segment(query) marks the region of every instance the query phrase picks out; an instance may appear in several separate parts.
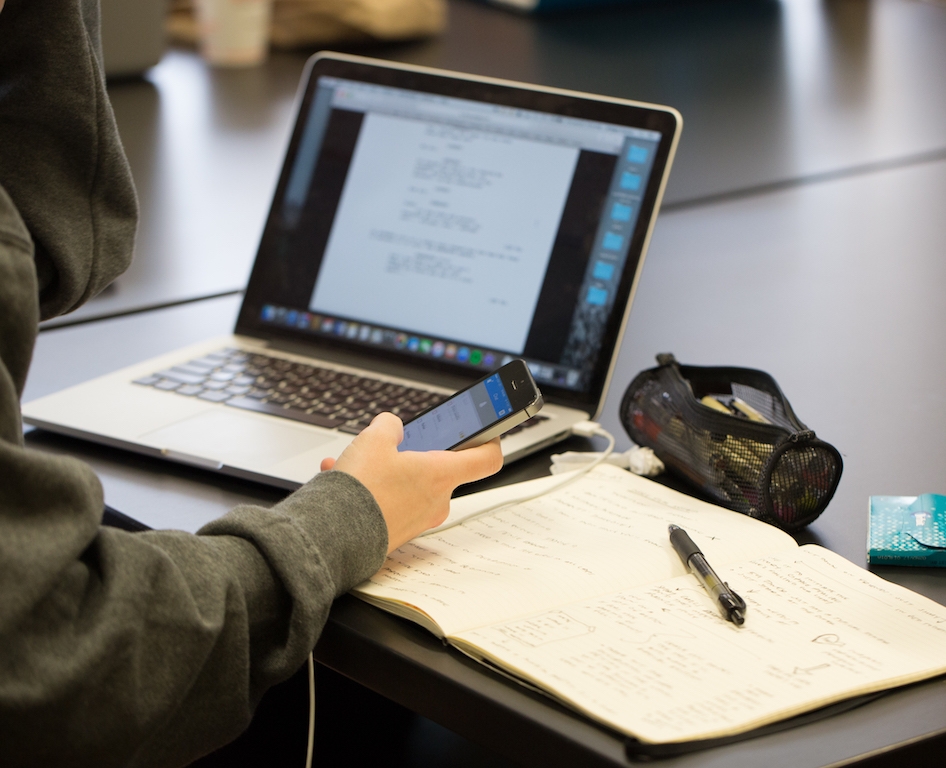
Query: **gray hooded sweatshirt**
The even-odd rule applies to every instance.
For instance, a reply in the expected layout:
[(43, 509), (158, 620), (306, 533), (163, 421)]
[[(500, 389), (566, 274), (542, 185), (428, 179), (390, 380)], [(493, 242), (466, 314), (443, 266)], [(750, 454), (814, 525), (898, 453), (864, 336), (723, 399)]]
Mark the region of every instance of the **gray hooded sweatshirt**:
[(137, 204), (104, 86), (98, 40), (98, 11), (94, 0), (7, 0), (0, 13), (0, 766), (181, 766), (234, 738), (248, 723), (263, 692), (298, 669), (317, 640), (333, 599), (379, 569), (388, 543), (380, 509), (364, 486), (343, 472), (324, 473), (271, 509), (242, 505), (195, 534), (160, 531), (132, 534), (102, 526), (103, 491), (91, 468), (76, 460), (24, 448), (19, 406), (40, 318), (67, 312), (93, 296), (126, 267), (133, 249)]

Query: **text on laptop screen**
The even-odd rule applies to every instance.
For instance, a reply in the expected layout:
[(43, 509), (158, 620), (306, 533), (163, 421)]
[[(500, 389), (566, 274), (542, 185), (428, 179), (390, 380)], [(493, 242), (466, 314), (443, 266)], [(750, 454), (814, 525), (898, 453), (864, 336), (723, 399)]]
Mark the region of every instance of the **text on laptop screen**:
[(526, 358), (538, 382), (579, 391), (587, 386), (625, 266), (661, 133), (655, 131), (325, 76), (319, 79), (281, 200), (271, 219), (282, 232), (278, 245), (288, 272), (283, 287), (260, 308), (260, 321), (465, 367), (490, 369), (512, 356)]

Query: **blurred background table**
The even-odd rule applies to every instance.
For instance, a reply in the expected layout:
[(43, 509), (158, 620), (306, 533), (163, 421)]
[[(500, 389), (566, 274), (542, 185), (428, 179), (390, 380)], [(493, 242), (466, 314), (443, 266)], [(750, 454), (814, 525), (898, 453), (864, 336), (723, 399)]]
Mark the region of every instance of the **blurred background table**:
[[(357, 48), (357, 53), (416, 64), (672, 105), (684, 115), (684, 132), (663, 209), (668, 211), (946, 159), (946, 5), (935, 0), (652, 0), (537, 18), (522, 17), (470, 0), (450, 0), (447, 32), (434, 39)], [(112, 82), (110, 94), (141, 198), (142, 212), (136, 263), (114, 288), (72, 317), (70, 321), (239, 290), (247, 279), (291, 127), (295, 90), (308, 52), (274, 53), (264, 67), (241, 70), (209, 69), (194, 51), (173, 48), (142, 78)]]

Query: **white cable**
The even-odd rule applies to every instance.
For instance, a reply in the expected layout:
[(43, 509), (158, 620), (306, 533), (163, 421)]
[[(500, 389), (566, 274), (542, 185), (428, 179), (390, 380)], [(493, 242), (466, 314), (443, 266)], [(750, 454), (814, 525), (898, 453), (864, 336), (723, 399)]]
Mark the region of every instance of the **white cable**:
[(540, 491), (516, 498), (504, 500), (451, 522), (447, 522), (420, 535), (423, 536), (449, 529), (461, 523), (478, 518), (484, 515), (509, 506), (533, 500), (553, 491), (559, 490), (590, 471), (607, 459), (611, 454), (615, 445), (615, 438), (595, 422), (581, 422), (572, 429), (573, 433), (587, 437), (594, 435), (605, 437), (608, 441), (608, 445), (605, 450), (596, 456), (594, 460), (574, 471), (567, 473), (560, 482), (544, 488)]
[[(629, 471), (640, 476), (653, 477), (661, 473), (665, 470), (664, 464), (655, 454), (651, 448), (635, 446), (622, 453), (613, 453), (603, 461), (609, 464)], [(555, 454), (551, 456), (552, 465), (550, 469), (553, 475), (573, 471), (596, 459), (600, 455), (593, 452), (583, 452), (569, 451), (561, 454)]]
[(311, 768), (312, 764), (314, 743), (315, 711), (315, 690), (314, 667), (314, 659), (311, 651), (307, 661), (307, 668), (309, 692), (309, 708), (307, 750), (305, 768)]

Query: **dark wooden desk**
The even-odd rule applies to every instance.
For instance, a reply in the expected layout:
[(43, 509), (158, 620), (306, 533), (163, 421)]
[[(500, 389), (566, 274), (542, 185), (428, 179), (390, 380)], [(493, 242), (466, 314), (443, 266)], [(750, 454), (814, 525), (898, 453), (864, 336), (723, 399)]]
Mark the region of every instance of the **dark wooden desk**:
[[(443, 36), (429, 40), (357, 49), (359, 53), (413, 63), (673, 105), (684, 115), (684, 132), (666, 198), (666, 210), (784, 187), (946, 158), (946, 8), (941, 4), (911, 0), (845, 0), (782, 2), (771, 0), (665, 0), (534, 19), (510, 14), (470, 0), (450, 0), (450, 25)], [(240, 290), (247, 279), (291, 125), (294, 94), (307, 52), (274, 54), (264, 67), (246, 70), (216, 70), (206, 67), (193, 51), (173, 50), (141, 80), (113, 83), (110, 94), (141, 198), (142, 214), (136, 262), (112, 289), (66, 321)]]

